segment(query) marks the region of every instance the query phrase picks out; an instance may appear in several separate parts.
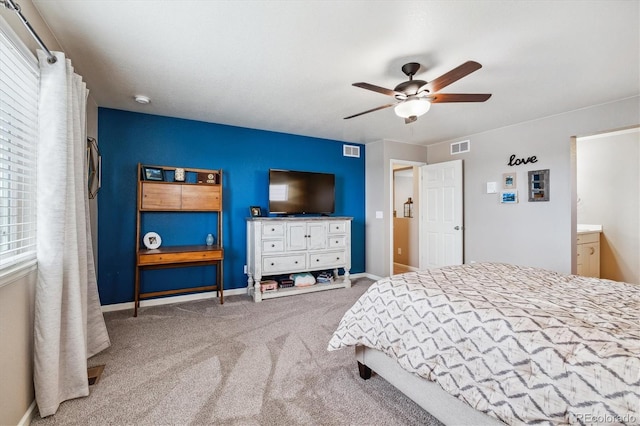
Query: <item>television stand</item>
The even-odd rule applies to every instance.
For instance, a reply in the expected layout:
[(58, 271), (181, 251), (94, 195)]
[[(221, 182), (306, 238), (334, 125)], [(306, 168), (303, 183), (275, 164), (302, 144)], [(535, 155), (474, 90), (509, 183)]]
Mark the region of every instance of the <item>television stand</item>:
[[(351, 264), (351, 217), (299, 217), (277, 218), (253, 217), (247, 219), (247, 257), (248, 293), (256, 303), (266, 299), (339, 288), (351, 288), (350, 274)], [(290, 274), (320, 270), (334, 270), (334, 283), (318, 283), (310, 286), (284, 288), (263, 292), (260, 288), (260, 281), (265, 276)], [(338, 269), (344, 269), (344, 276), (338, 276)]]

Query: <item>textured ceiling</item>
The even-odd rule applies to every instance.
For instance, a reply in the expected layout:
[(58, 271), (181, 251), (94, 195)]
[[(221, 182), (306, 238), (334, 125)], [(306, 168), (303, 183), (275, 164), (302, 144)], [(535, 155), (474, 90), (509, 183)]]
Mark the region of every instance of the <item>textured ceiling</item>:
[[(640, 2), (636, 1), (205, 1), (32, 0), (89, 88), (99, 106), (343, 141), (364, 143), (387, 139), (425, 145), (640, 94)], [(478, 61), (484, 67), (443, 89), (442, 93), (492, 93), (488, 102), (436, 104), (416, 122), (408, 125), (389, 108), (345, 121), (343, 117), (389, 103), (393, 98), (350, 85), (362, 81), (391, 89), (407, 78), (400, 70), (405, 62), (419, 62), (422, 67), (416, 78), (430, 81), (468, 60)], [(144, 106), (133, 102), (134, 94), (148, 95), (152, 102)]]

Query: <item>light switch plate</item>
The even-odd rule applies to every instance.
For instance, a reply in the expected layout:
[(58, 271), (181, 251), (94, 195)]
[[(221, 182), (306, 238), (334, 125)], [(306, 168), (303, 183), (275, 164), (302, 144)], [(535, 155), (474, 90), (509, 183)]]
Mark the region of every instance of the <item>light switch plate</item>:
[(492, 194), (497, 193), (497, 182), (487, 182), (486, 187), (486, 193), (488, 194)]
[(376, 211), (375, 215), (376, 219), (382, 219), (383, 217), (383, 211)]

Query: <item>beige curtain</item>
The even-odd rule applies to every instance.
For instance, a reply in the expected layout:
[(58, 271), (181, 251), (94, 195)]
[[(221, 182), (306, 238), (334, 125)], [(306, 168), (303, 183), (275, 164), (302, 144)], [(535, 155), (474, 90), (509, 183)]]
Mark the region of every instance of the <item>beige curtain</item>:
[(89, 395), (87, 372), (87, 359), (109, 346), (110, 342), (100, 307), (92, 248), (89, 218), (86, 170), (86, 103), (88, 91), (81, 77), (75, 74), (70, 61), (61, 52), (54, 52), (58, 60), (55, 64), (48, 64), (45, 52), (38, 51), (41, 76), (39, 110), (39, 129), (37, 187), (37, 243), (38, 279), (36, 290), (34, 344), (34, 379), (37, 406), (42, 417), (54, 414), (63, 400)]

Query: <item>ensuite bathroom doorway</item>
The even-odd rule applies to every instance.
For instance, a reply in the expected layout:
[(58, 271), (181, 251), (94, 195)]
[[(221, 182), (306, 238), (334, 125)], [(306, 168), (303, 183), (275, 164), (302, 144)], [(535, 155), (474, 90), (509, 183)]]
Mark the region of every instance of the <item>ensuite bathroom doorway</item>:
[(418, 167), (425, 163), (392, 160), (392, 174), (391, 209), (392, 213), (391, 228), (391, 267), (392, 275), (417, 270), (419, 265), (419, 230), (418, 217), (419, 187), (418, 182), (419, 176)]
[[(599, 252), (597, 269), (598, 277), (640, 285), (640, 125), (630, 128), (576, 138), (575, 147), (575, 192), (576, 196), (575, 215), (576, 245), (571, 249), (576, 251), (576, 264), (573, 268), (574, 272), (589, 276), (589, 271), (585, 272), (584, 261), (590, 254)], [(586, 235), (593, 239), (589, 247), (582, 243), (581, 238)]]

